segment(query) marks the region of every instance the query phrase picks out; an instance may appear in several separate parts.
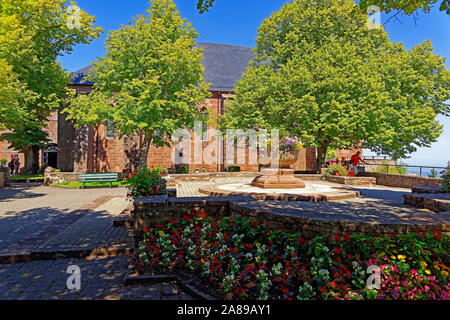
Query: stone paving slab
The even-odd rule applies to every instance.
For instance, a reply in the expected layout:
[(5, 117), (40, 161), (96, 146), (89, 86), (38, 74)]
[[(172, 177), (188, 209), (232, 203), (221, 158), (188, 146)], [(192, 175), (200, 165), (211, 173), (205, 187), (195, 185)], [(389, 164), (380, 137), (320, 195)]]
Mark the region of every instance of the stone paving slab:
[(44, 186), (34, 186), (18, 184), (0, 190), (0, 250), (18, 251), (37, 247), (47, 240), (71, 225), (77, 220), (85, 216), (93, 209), (113, 198), (126, 196), (126, 189), (91, 189), (87, 190), (51, 188)]
[[(193, 299), (174, 282), (128, 286), (123, 286), (123, 279), (128, 269), (131, 260), (130, 256), (122, 256), (102, 259), (64, 259), (53, 261), (37, 261), (0, 266), (0, 300), (77, 300), (91, 299), (98, 300), (138, 300), (185, 299)], [(73, 265), (78, 266), (81, 272), (81, 291), (67, 289), (67, 281), (70, 275), (67, 271), (68, 267)]]

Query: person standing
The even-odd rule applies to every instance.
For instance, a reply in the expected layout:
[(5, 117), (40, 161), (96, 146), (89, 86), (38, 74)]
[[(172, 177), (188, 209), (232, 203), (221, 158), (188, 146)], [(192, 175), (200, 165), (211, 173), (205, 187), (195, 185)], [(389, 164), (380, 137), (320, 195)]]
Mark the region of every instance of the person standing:
[(14, 169), (15, 165), (14, 164), (14, 160), (12, 159), (8, 164), (8, 166), (10, 170), (10, 175), (13, 175), (14, 173)]
[(360, 162), (365, 164), (369, 164), (363, 160), (362, 159), (360, 156), (361, 155), (361, 151), (357, 151), (357, 153), (352, 156), (351, 159), (351, 169), (354, 171), (355, 175), (355, 177), (358, 173), (358, 166)]
[(15, 174), (17, 175), (19, 174), (20, 164), (19, 158), (17, 157), (14, 163)]

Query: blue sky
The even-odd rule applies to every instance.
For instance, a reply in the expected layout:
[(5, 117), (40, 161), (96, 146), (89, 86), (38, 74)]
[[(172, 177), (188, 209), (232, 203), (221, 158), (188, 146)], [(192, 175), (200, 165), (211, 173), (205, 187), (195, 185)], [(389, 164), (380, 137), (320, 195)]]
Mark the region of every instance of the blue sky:
[[(216, 0), (216, 4), (209, 12), (202, 15), (196, 11), (196, 0), (175, 0), (183, 17), (192, 22), (199, 35), (198, 41), (232, 44), (247, 46), (254, 46), (258, 28), (266, 17), (270, 16), (272, 12), (279, 10), (286, 0), (266, 0), (262, 1), (250, 0)], [(104, 43), (108, 30), (119, 29), (121, 24), (127, 24), (133, 16), (144, 13), (148, 6), (148, 0), (132, 0), (128, 1), (118, 0), (77, 0), (78, 5), (84, 10), (96, 17), (96, 24), (102, 27), (105, 31), (101, 38), (94, 41), (89, 45), (77, 46), (72, 54), (60, 58), (63, 67), (71, 72), (80, 69), (104, 54)], [(430, 14), (419, 13), (416, 25), (412, 17), (399, 17), (400, 22), (392, 18), (385, 27), (391, 40), (395, 42), (403, 42), (406, 50), (430, 38), (435, 49), (435, 53), (447, 58), (447, 68), (450, 68), (450, 16), (440, 12), (435, 8)], [(409, 164), (418, 164), (434, 166), (444, 166), (450, 158), (450, 117), (442, 117), (438, 119), (444, 126), (444, 132), (436, 143), (429, 148), (421, 149), (405, 161)], [(381, 18), (383, 24), (390, 15), (382, 13)], [(366, 151), (367, 155), (373, 154)]]

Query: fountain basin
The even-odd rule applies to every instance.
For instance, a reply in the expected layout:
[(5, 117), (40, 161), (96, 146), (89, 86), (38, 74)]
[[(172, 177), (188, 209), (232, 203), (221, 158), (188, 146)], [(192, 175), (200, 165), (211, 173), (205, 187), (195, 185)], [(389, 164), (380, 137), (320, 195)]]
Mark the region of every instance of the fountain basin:
[(315, 182), (306, 182), (304, 188), (292, 188), (288, 189), (282, 188), (260, 188), (251, 184), (241, 183), (236, 183), (218, 184), (199, 188), (199, 192), (212, 196), (222, 197), (233, 196), (250, 196), (258, 200), (269, 200), (292, 201), (306, 201), (310, 202), (331, 201), (355, 198), (360, 196), (360, 192), (350, 188), (344, 187), (337, 187)]

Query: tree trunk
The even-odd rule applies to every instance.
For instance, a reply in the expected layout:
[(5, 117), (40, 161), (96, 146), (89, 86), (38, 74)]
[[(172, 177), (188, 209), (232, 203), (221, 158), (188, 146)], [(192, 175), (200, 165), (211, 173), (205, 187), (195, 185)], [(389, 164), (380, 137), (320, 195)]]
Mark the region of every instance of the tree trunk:
[(317, 173), (320, 173), (322, 167), (325, 163), (326, 159), (326, 155), (328, 147), (328, 145), (322, 145), (317, 148), (317, 152), (316, 167)]
[(142, 144), (139, 151), (139, 169), (143, 169), (147, 168), (148, 155), (151, 143), (151, 139), (146, 136), (145, 136)]
[(25, 147), (24, 150), (24, 156), (25, 160), (24, 167), (24, 173), (29, 174), (34, 174), (38, 173), (39, 169), (39, 154), (40, 148), (37, 146), (33, 146), (29, 147)]

